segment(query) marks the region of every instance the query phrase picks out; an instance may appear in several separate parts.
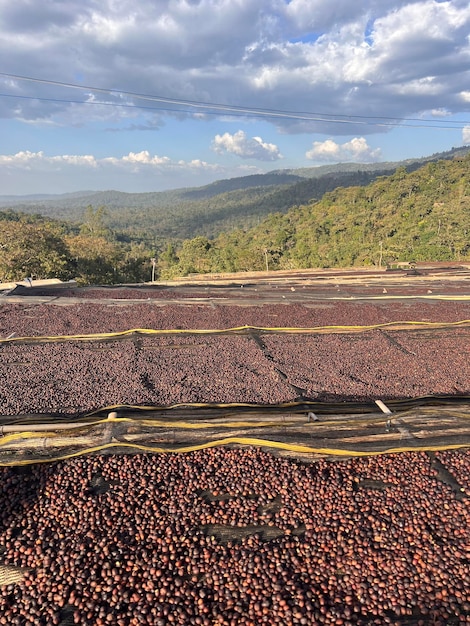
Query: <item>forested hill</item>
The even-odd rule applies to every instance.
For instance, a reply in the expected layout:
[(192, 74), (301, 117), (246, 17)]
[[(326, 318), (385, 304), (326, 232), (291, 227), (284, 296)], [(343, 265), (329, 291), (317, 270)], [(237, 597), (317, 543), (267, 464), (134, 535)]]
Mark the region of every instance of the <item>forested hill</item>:
[(162, 276), (181, 275), (194, 272), (229, 272), (249, 270), (278, 269), (364, 265), (384, 266), (399, 261), (470, 260), (470, 155), (457, 159), (432, 162), (410, 173), (403, 167), (396, 170), (393, 175), (380, 177), (368, 185), (361, 187), (338, 188), (325, 194), (321, 200), (293, 208), (285, 214), (278, 213), (268, 216), (255, 227), (247, 230), (238, 229), (220, 234), (213, 242), (201, 236), (183, 242), (180, 248), (161, 258)]
[[(158, 237), (161, 231), (150, 232), (147, 240), (124, 237), (108, 228), (104, 222), (105, 208), (88, 206), (81, 224), (55, 221), (39, 215), (24, 214), (12, 209), (0, 210), (0, 280), (22, 280), (25, 276), (73, 278), (84, 284), (140, 282), (155, 274), (162, 279), (194, 273), (285, 269), (374, 265), (383, 267), (398, 261), (470, 261), (470, 154), (463, 157), (429, 163), (411, 173), (401, 166), (390, 176), (381, 176), (366, 185), (336, 187), (316, 201), (298, 202), (286, 212), (272, 212), (252, 227), (230, 229), (213, 239), (200, 235), (189, 239), (168, 241)], [(308, 186), (312, 180), (306, 179), (284, 188), (273, 189), (270, 198), (292, 200), (293, 188), (297, 190), (296, 201), (302, 197), (302, 185)], [(269, 208), (266, 196), (259, 195), (258, 206)], [(256, 186), (250, 190), (255, 200)], [(248, 193), (235, 190), (226, 194)]]
[(255, 225), (268, 214), (277, 212), (286, 213), (291, 207), (303, 205), (319, 199), (326, 193), (338, 187), (365, 186), (378, 177), (392, 172), (402, 165), (409, 172), (418, 168), (425, 162), (451, 158), (469, 151), (467, 147), (419, 159), (396, 163), (362, 164), (342, 164), (292, 170), (280, 170), (264, 174), (218, 181), (200, 188), (191, 188), (151, 193), (126, 193), (114, 191), (72, 193), (58, 196), (24, 197), (0, 197), (0, 207), (38, 214), (57, 219), (78, 222), (83, 221), (87, 206), (106, 207), (106, 226), (137, 238), (152, 232), (158, 238), (172, 238), (183, 239), (197, 234), (212, 237), (221, 232), (240, 227), (247, 228)]

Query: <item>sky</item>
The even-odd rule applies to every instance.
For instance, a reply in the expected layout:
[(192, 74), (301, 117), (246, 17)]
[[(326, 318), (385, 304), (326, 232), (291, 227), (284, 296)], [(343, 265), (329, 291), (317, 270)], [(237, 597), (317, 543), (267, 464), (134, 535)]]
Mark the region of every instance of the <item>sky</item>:
[(116, 189), (125, 192), (145, 192), (204, 185), (213, 181), (277, 170), (346, 162), (368, 163), (421, 157), (470, 143), (470, 1), (463, 0), (0, 0), (0, 196)]

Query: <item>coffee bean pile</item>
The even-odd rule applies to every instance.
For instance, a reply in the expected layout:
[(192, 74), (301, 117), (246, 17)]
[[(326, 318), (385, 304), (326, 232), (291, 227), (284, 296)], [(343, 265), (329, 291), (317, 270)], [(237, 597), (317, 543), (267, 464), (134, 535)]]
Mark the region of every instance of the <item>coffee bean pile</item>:
[(470, 449), (457, 455), (449, 451), (439, 452), (437, 456), (451, 472), (457, 482), (465, 492), (470, 493), (470, 474), (468, 471), (470, 460)]
[(276, 404), (303, 398), (325, 401), (367, 400), (412, 397), (436, 394), (468, 394), (470, 335), (465, 329), (455, 329), (450, 333), (434, 333), (423, 338), (417, 333), (412, 340), (403, 333), (385, 335), (381, 330), (358, 334), (296, 335), (225, 336), (221, 335), (132, 337), (106, 342), (64, 342), (45, 344), (12, 343), (1, 346), (0, 377), (0, 414), (49, 413), (73, 414), (118, 404), (166, 406), (177, 403), (245, 403)]
[[(411, 624), (443, 626), (470, 622), (470, 499), (457, 500), (451, 488), (439, 480), (429, 457), (423, 453), (408, 453), (332, 463), (324, 460), (308, 465), (276, 457), (259, 450), (219, 448), (182, 455), (150, 455), (90, 457), (21, 469), (0, 469), (0, 559), (6, 564), (30, 569), (22, 583), (0, 587), (0, 624), (38, 626), (77, 624), (94, 626), (175, 625), (229, 626), (270, 624), (285, 626)], [(469, 453), (448, 452), (442, 460), (469, 473)]]
[(71, 305), (49, 304), (29, 304), (26, 298), (24, 304), (3, 303), (0, 297), (0, 337), (6, 337), (15, 332), (16, 336), (67, 335), (123, 331), (135, 328), (164, 329), (222, 329), (246, 325), (266, 327), (311, 327), (337, 325), (369, 325), (396, 321), (423, 320), (438, 322), (452, 322), (470, 319), (470, 302), (423, 302), (417, 303), (393, 301), (373, 304), (362, 301), (317, 301), (313, 294), (311, 300), (305, 300), (304, 304), (294, 303), (256, 304), (256, 300), (249, 304), (240, 299), (240, 305), (226, 304), (217, 299), (210, 304), (197, 302), (186, 304), (162, 303), (160, 297), (138, 303), (108, 304), (104, 297), (101, 304), (86, 302)]
[(167, 405), (182, 402), (255, 402), (276, 404), (292, 396), (293, 392), (279, 376), (253, 340), (242, 337), (220, 337), (168, 337), (139, 339), (136, 343), (129, 339), (107, 343), (58, 343), (34, 345), (12, 344), (3, 347), (0, 365), (0, 414), (11, 415), (26, 413), (71, 413), (88, 411), (116, 404)]

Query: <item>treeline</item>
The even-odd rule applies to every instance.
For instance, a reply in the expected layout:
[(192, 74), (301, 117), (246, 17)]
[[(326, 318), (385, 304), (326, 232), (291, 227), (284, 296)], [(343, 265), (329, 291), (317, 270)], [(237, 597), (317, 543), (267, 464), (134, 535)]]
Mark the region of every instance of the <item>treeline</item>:
[(104, 225), (105, 210), (102, 206), (96, 209), (90, 206), (86, 211), (85, 220), (81, 225), (70, 225), (36, 215), (26, 215), (12, 211), (0, 212), (0, 282), (19, 281), (29, 276), (35, 279), (56, 278), (64, 280), (75, 279), (81, 284), (108, 284), (149, 281), (151, 276), (151, 259), (154, 253), (154, 249), (148, 249), (143, 243), (119, 241), (118, 236)]
[[(146, 240), (149, 232), (158, 231), (160, 237), (183, 239), (197, 234), (212, 238), (225, 231), (240, 227), (246, 228), (257, 225), (260, 220), (274, 211), (287, 212), (290, 207), (321, 199), (324, 193), (339, 186), (366, 185), (382, 172), (357, 170), (350, 172), (331, 172), (319, 177), (305, 178), (291, 175), (275, 176), (264, 175), (234, 179), (233, 188), (226, 184), (231, 181), (223, 181), (195, 189), (152, 193), (130, 194), (115, 191), (101, 192), (89, 196), (58, 200), (49, 199), (29, 205), (21, 204), (9, 208), (28, 213), (34, 213), (58, 220), (86, 219), (86, 206), (106, 206), (105, 224), (115, 232), (126, 233), (134, 239)], [(259, 185), (250, 185), (246, 182), (253, 177)], [(246, 185), (237, 188), (235, 184)]]
[(118, 230), (131, 233), (135, 237), (140, 237), (145, 233), (157, 228), (163, 237), (184, 239), (194, 234), (205, 236), (211, 239), (224, 232), (239, 228), (253, 227), (259, 224), (260, 220), (274, 212), (286, 213), (291, 207), (320, 199), (326, 192), (331, 191), (339, 186), (364, 185), (377, 178), (379, 172), (356, 171), (331, 173), (318, 178), (303, 179), (293, 183), (274, 186), (264, 186), (245, 188), (204, 196), (201, 189), (199, 197), (195, 192), (173, 198), (171, 205), (157, 206), (141, 209), (127, 207), (113, 208), (110, 218), (114, 227)]
[[(148, 231), (145, 238), (116, 232), (107, 226), (108, 217), (105, 207), (87, 207), (82, 224), (72, 224), (9, 211), (0, 212), (0, 281), (21, 280), (26, 277), (76, 279), (83, 284), (105, 284), (149, 281), (152, 277), (166, 279), (196, 273), (206, 273), (346, 266), (387, 266), (399, 261), (455, 261), (470, 259), (470, 155), (456, 159), (431, 162), (411, 173), (401, 166), (390, 176), (381, 176), (368, 185), (337, 188), (323, 195), (322, 199), (294, 206), (285, 213), (271, 213), (254, 226), (228, 230), (213, 238), (201, 235), (185, 240), (162, 238), (158, 227)], [(208, 209), (207, 219), (215, 219), (215, 214)], [(238, 216), (234, 207), (234, 219)]]
[(426, 162), (448, 159), (468, 153), (470, 147), (462, 147), (437, 155), (395, 163), (355, 164), (340, 164), (293, 170), (280, 170), (264, 174), (221, 180), (199, 188), (186, 188), (160, 192), (128, 193), (115, 191), (85, 192), (34, 198), (28, 196), (22, 198), (0, 197), (0, 205), (27, 213), (36, 213), (59, 220), (84, 220), (87, 206), (106, 206), (105, 225), (117, 232), (126, 233), (131, 239), (144, 241), (150, 246), (155, 242), (147, 235), (157, 232), (159, 238), (175, 238), (182, 239), (201, 235), (211, 239), (236, 228), (245, 229), (257, 226), (261, 219), (275, 212), (286, 213), (294, 206), (307, 205), (320, 200), (324, 194), (332, 191), (338, 187), (366, 186), (380, 176), (390, 175), (401, 165), (409, 172), (419, 169)]
[(318, 267), (385, 265), (400, 261), (456, 261), (470, 258), (470, 156), (459, 159), (433, 162), (409, 174), (403, 166), (390, 176), (384, 176), (363, 187), (339, 188), (325, 194), (321, 200), (293, 208), (285, 214), (277, 213), (269, 215), (255, 227), (247, 229), (237, 229), (221, 234), (213, 240), (200, 236), (184, 241), (178, 246), (170, 244), (159, 259), (160, 276), (167, 278), (192, 273), (287, 269)]

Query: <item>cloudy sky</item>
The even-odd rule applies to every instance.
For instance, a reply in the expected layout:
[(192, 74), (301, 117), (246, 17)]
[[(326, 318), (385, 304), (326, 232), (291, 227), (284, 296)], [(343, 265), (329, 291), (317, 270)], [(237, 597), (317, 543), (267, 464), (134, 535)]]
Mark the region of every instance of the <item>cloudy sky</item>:
[(123, 191), (147, 191), (202, 185), (214, 180), (281, 169), (347, 161), (368, 162), (418, 157), (470, 143), (470, 2), (461, 0), (0, 0), (0, 194), (58, 193), (89, 189), (117, 189)]

